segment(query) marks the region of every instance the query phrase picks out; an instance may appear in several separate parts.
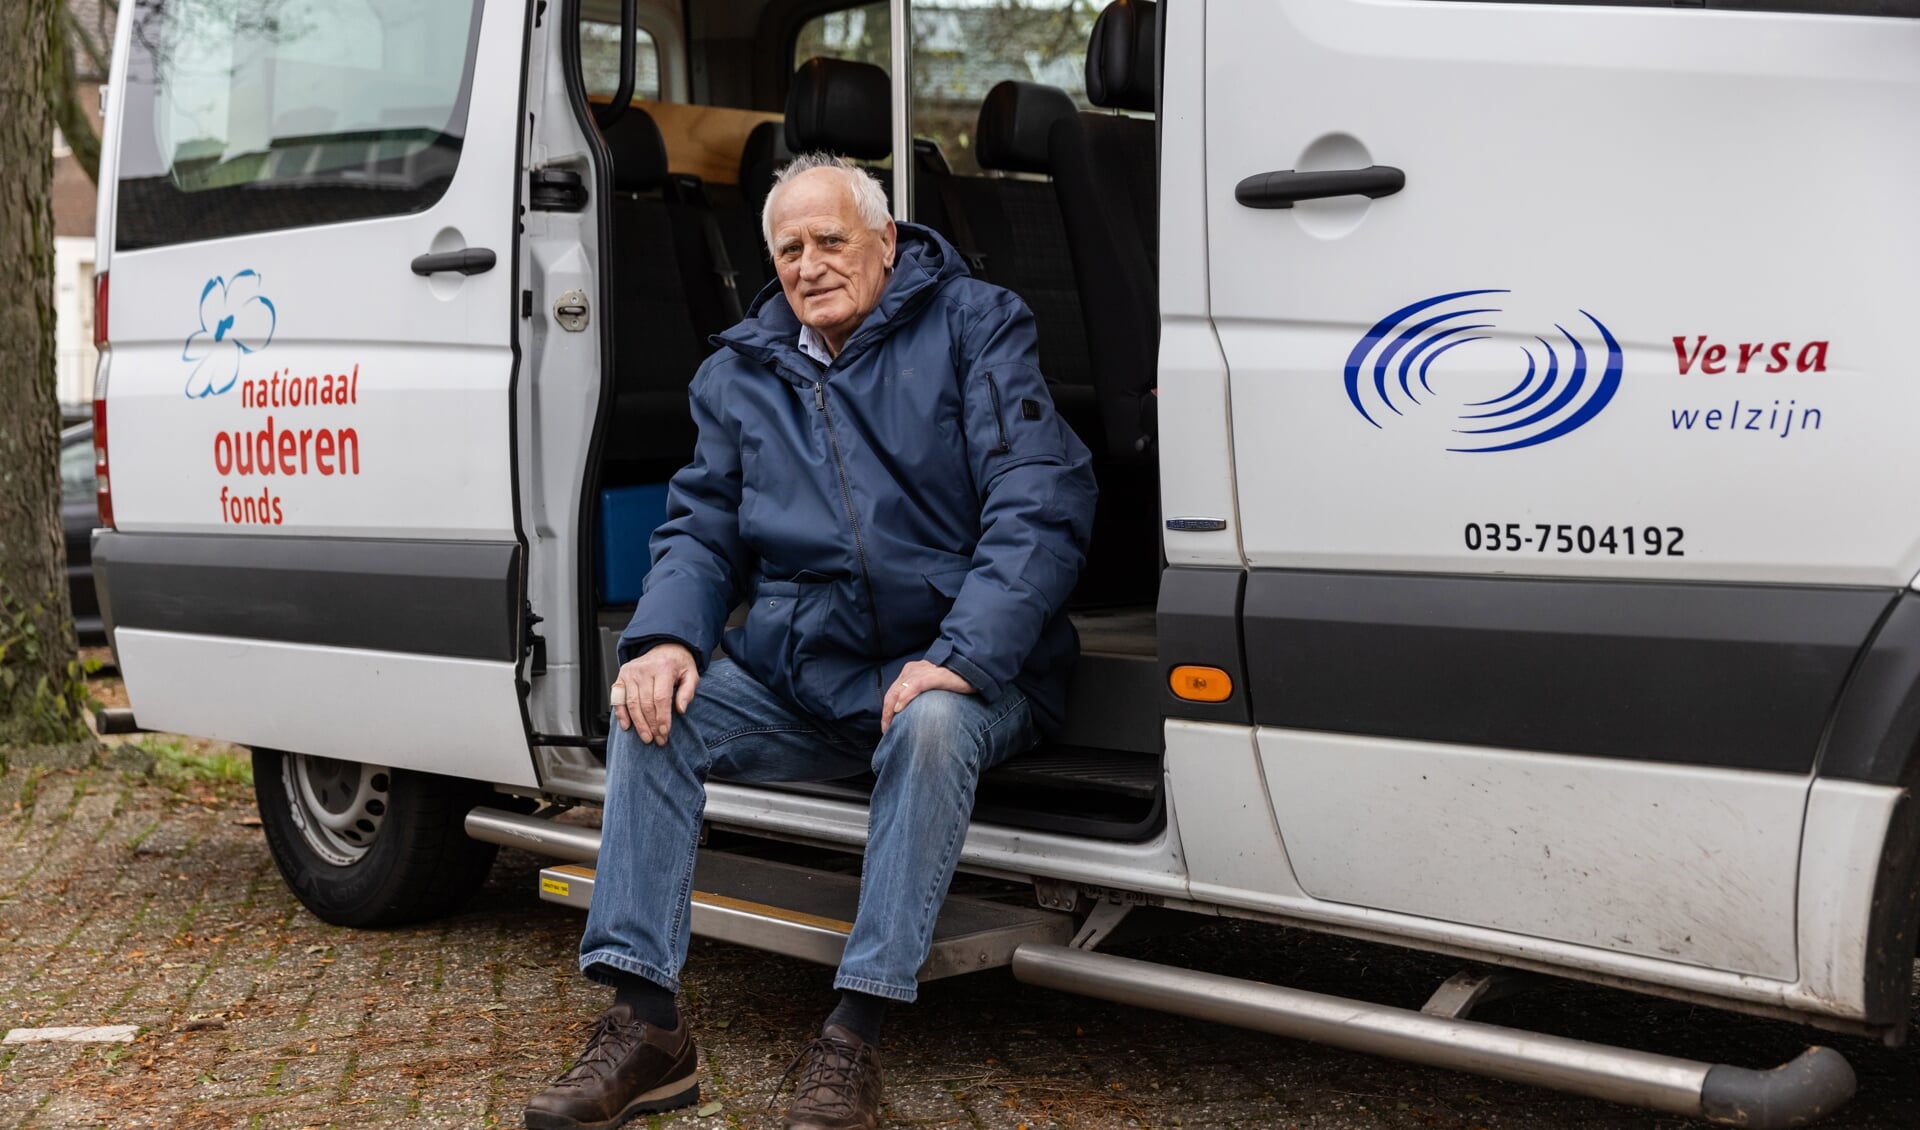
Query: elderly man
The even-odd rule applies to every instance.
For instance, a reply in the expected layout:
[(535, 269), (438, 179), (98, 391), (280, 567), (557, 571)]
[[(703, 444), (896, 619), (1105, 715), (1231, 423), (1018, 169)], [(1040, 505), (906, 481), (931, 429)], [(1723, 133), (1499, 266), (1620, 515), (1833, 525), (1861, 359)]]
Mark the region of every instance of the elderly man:
[[(690, 890), (707, 777), (755, 783), (876, 775), (858, 913), (834, 982), (841, 1000), (795, 1064), (800, 1076), (784, 1125), (794, 1130), (876, 1128), (882, 1080), (875, 1054), (886, 1004), (909, 1001), (964, 840), (979, 773), (1030, 746), (1059, 718), (1077, 641), (1063, 608), (1083, 563), (1096, 494), (1088, 453), (1056, 414), (1038, 366), (1034, 317), (1014, 294), (969, 277), (957, 251), (928, 228), (891, 222), (880, 186), (863, 171), (823, 155), (803, 155), (783, 172), (764, 205), (763, 229), (778, 275), (700, 369), (689, 390), (699, 434), (693, 461), (671, 481), (668, 521), (654, 534), (647, 588), (621, 641), (597, 887), (579, 952), (582, 971), (615, 991), (578, 1062), (527, 1106), (529, 1128), (607, 1127), (697, 1101), (696, 1050), (674, 1000), (688, 946)], [(744, 599), (745, 623), (725, 636), (726, 659), (709, 660), (731, 608)]]

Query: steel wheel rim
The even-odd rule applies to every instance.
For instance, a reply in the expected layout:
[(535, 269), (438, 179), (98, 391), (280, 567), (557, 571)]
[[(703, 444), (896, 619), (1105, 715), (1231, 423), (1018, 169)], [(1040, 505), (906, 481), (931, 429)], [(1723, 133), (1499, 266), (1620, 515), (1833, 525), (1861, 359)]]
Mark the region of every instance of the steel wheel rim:
[(308, 755), (289, 754), (284, 757), (282, 771), (292, 819), (308, 846), (325, 861), (335, 866), (347, 867), (364, 857), (376, 841), (388, 809), (392, 771), (386, 767)]

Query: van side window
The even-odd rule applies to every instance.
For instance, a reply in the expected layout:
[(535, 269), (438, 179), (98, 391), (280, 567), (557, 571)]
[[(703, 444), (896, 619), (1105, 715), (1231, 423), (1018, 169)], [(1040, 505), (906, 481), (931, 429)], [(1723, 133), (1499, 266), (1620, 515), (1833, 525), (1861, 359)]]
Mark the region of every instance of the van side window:
[(796, 38), (790, 66), (796, 68), (807, 59), (819, 56), (860, 62), (888, 68), (890, 63), (890, 5), (884, 0), (880, 2), (842, 9), (815, 16), (803, 24)]
[[(989, 90), (1002, 80), (1037, 82), (1064, 89), (1083, 110), (1092, 108), (1085, 95), (1084, 63), (1091, 29), (1104, 3), (1093, 0), (1007, 0), (989, 5), (970, 0), (915, 0), (912, 31), (913, 135), (936, 141), (955, 175), (979, 175), (982, 171), (973, 152), (979, 112)], [(818, 55), (889, 66), (889, 4), (875, 3), (816, 16), (802, 25), (794, 46), (793, 66)]]
[(461, 150), (481, 5), (478, 0), (271, 0), (249, 4), (211, 4), (188, 0), (138, 0), (126, 75), (114, 84), (123, 104), (116, 240), (122, 250), (422, 211), (437, 202), (452, 179)]
[[(582, 76), (587, 94), (591, 97), (609, 98), (617, 90), (620, 73), (621, 25), (583, 19), (579, 26), (579, 44)], [(636, 28), (634, 80), (631, 97), (641, 100), (659, 100), (662, 90), (658, 49), (653, 36), (643, 28)]]

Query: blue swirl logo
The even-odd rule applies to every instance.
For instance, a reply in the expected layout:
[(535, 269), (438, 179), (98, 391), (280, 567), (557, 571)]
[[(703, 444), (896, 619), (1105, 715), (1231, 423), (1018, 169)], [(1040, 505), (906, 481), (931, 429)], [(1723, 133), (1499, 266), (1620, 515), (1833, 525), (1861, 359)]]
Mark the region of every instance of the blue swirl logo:
[[(1435, 361), (1463, 345), (1491, 340), (1501, 332), (1497, 317), (1503, 310), (1485, 296), (1511, 293), (1506, 290), (1467, 290), (1430, 297), (1397, 310), (1372, 327), (1351, 351), (1344, 370), (1347, 395), (1358, 413), (1377, 429), (1417, 408), (1455, 411), (1457, 444), (1447, 450), (1466, 453), (1506, 452), (1537, 446), (1571, 433), (1596, 418), (1618, 392), (1622, 370), (1622, 348), (1606, 326), (1584, 310), (1579, 312), (1586, 324), (1573, 323), (1579, 334), (1556, 322), (1553, 335), (1527, 333), (1512, 361), (1519, 383), (1489, 399), (1453, 403), (1434, 389), (1430, 379)], [(1593, 367), (1601, 353), (1606, 359), (1597, 373)]]

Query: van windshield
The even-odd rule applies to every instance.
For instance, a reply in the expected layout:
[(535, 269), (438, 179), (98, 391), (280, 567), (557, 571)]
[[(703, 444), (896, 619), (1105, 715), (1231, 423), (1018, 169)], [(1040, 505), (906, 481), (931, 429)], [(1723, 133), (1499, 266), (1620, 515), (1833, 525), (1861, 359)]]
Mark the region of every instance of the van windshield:
[(127, 249), (425, 210), (442, 196), (458, 165), (480, 4), (470, 0), (140, 0), (134, 14), (127, 73), (120, 87), (122, 127), (118, 174), (117, 247)]

